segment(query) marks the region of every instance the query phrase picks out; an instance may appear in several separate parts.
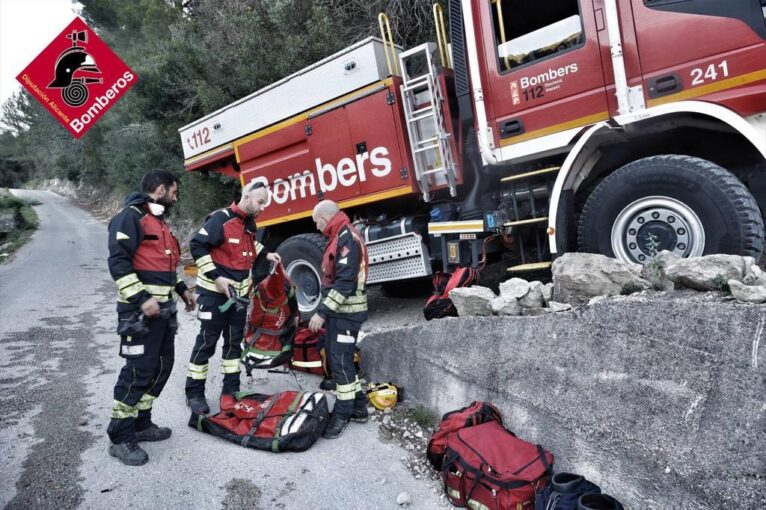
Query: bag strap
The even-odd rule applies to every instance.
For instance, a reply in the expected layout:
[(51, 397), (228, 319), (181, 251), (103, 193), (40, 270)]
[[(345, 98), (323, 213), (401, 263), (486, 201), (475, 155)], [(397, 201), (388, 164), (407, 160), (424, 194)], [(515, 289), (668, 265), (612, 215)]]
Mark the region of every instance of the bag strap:
[(279, 399), (277, 398), (273, 398), (269, 405), (257, 415), (250, 430), (248, 432), (243, 438), (241, 442), (241, 446), (247, 447), (249, 441), (255, 434), (260, 425), (267, 416), (267, 415), (270, 410), (275, 404)]

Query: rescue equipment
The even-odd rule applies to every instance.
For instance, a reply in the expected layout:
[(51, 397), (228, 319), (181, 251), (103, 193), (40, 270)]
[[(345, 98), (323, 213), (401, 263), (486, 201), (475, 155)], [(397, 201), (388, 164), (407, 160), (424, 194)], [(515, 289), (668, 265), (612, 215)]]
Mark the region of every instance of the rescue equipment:
[(458, 430), (447, 437), (446, 451), (441, 471), (447, 498), (454, 506), (473, 508), (532, 508), (535, 498), (535, 492), (544, 488), (548, 483), (552, 470), (554, 456), (540, 445), (531, 444), (517, 437), (495, 420)]
[(298, 308), (293, 288), (281, 264), (276, 264), (261, 282), (251, 290), (249, 297), (252, 303), (246, 326), (242, 359), (247, 374), (251, 375), (252, 368), (269, 369), (284, 365), (290, 360), (298, 321)]
[(479, 273), (475, 268), (467, 267), (457, 268), (451, 276), (444, 273), (438, 272), (434, 275), (433, 281), (434, 285), (434, 293), (428, 300), (423, 311), (425, 319), (429, 320), (451, 316), (458, 316), (457, 311), (453, 303), (449, 297), (449, 292), (454, 289), (460, 287), (467, 287), (479, 283)]
[(292, 351), (292, 357), (290, 365), (292, 369), (312, 373), (318, 375), (325, 375), (325, 369), (324, 358), (321, 353), (319, 345), (321, 336), (324, 334), (324, 328), (315, 333), (310, 331), (308, 327), (300, 327), (295, 335), (294, 343)]
[(496, 421), (502, 425), (503, 421), (499, 410), (491, 403), (480, 401), (474, 401), (469, 406), (444, 414), (438, 428), (434, 433), (428, 443), (426, 455), (432, 465), (435, 469), (440, 470), (442, 466), (444, 455), (446, 451), (447, 436), (463, 428), (473, 426), (490, 421)]
[(365, 391), (369, 402), (374, 407), (379, 410), (383, 410), (387, 408), (393, 408), (399, 400), (403, 398), (403, 389), (389, 382), (384, 383), (370, 383)]
[(295, 451), (304, 451), (311, 447), (322, 433), (329, 419), (327, 399), (322, 392), (309, 392), (287, 391), (270, 395), (240, 392), (234, 395), (237, 401), (229, 410), (222, 411), (215, 415), (207, 416), (193, 412), (189, 421), (189, 426), (203, 432), (216, 436), (245, 447), (274, 452)]

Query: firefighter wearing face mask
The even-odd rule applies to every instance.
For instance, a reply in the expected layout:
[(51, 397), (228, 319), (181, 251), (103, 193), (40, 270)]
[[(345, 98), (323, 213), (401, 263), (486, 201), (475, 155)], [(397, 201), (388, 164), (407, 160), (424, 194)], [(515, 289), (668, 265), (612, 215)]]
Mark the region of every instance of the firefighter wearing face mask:
[(121, 338), (120, 355), (126, 360), (114, 389), (114, 401), (111, 420), (107, 431), (111, 441), (108, 453), (127, 465), (142, 465), (148, 461), (148, 454), (136, 444), (141, 441), (160, 441), (170, 437), (171, 429), (154, 425), (151, 419), (152, 406), (167, 382), (174, 363), (174, 339), (177, 328), (176, 311), (176, 297), (180, 294), (189, 312), (195, 308), (195, 297), (177, 277), (176, 269), (180, 258), (179, 246), (163, 216), (177, 199), (178, 179), (169, 172), (156, 170), (146, 174), (142, 181), (143, 193), (133, 193), (125, 199), (125, 208), (109, 222), (109, 270), (118, 288), (118, 332)]
[(234, 395), (240, 388), (240, 360), (247, 310), (231, 306), (223, 312), (221, 308), (231, 297), (231, 289), (240, 296), (246, 296), (251, 283), (251, 270), (257, 265), (267, 262), (280, 263), (279, 254), (268, 252), (256, 239), (256, 229), (255, 218), (265, 209), (268, 198), (268, 190), (259, 182), (252, 182), (243, 188), (240, 202), (210, 214), (205, 223), (190, 242), (191, 253), (198, 267), (197, 288), (199, 295), (198, 318), (200, 322), (200, 329), (190, 359), (185, 389), (188, 404), (196, 414), (207, 414), (211, 411), (204, 395), (210, 357), (214, 354), (218, 339), (223, 334), (221, 370), (224, 375), (220, 403), (221, 409), (231, 408), (236, 402)]

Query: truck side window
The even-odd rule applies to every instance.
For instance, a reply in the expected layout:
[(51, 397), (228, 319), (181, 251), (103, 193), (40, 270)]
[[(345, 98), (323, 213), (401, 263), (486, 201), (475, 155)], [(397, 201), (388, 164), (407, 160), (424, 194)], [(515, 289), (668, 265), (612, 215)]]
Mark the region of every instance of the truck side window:
[(578, 0), (489, 0), (492, 13), (499, 66), (502, 73), (531, 62), (546, 58), (582, 45), (584, 40), (581, 15)]

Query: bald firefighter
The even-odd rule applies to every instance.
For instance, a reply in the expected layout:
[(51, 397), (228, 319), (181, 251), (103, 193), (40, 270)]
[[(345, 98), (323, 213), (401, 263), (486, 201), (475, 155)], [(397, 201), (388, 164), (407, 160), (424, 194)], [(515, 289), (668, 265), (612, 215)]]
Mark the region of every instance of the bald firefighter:
[(185, 303), (187, 311), (193, 311), (196, 299), (183, 282), (177, 280), (176, 270), (180, 257), (179, 245), (164, 218), (177, 198), (178, 182), (175, 176), (166, 171), (156, 170), (146, 174), (142, 180), (142, 193), (133, 193), (126, 198), (125, 207), (109, 222), (108, 241), (109, 253), (108, 264), (110, 273), (118, 287), (118, 332), (121, 341), (120, 356), (126, 359), (114, 390), (114, 401), (111, 418), (107, 431), (111, 441), (108, 453), (127, 465), (142, 465), (148, 461), (148, 454), (136, 444), (141, 441), (158, 441), (168, 439), (172, 433), (169, 428), (156, 426), (151, 419), (152, 405), (165, 386), (174, 365), (174, 340), (177, 328), (176, 311), (176, 296), (180, 295)]
[(321, 201), (314, 209), (312, 217), (317, 227), (328, 239), (325, 249), (322, 264), (322, 299), (317, 312), (309, 321), (309, 328), (315, 332), (324, 327), (325, 331), (324, 343), (330, 372), (335, 382), (336, 400), (331, 417), (323, 436), (330, 439), (340, 437), (350, 421), (365, 423), (368, 419), (365, 394), (362, 390), (354, 361), (354, 353), (359, 332), (362, 324), (367, 318), (366, 280), (368, 260), (365, 244), (345, 213), (332, 200)]
[(205, 396), (205, 385), (208, 373), (209, 358), (214, 354), (218, 338), (223, 335), (221, 370), (224, 375), (220, 403), (221, 409), (226, 409), (237, 403), (234, 394), (240, 390), (240, 359), (247, 311), (245, 307), (230, 306), (224, 311), (220, 310), (231, 297), (232, 290), (239, 296), (246, 296), (251, 283), (251, 269), (264, 261), (275, 263), (281, 262), (278, 254), (268, 252), (256, 239), (256, 229), (255, 218), (265, 209), (268, 199), (268, 189), (260, 182), (252, 182), (243, 188), (240, 201), (210, 214), (203, 226), (190, 242), (190, 250), (198, 268), (197, 285), (200, 328), (190, 359), (185, 389), (187, 402), (195, 413), (208, 414), (210, 409)]

